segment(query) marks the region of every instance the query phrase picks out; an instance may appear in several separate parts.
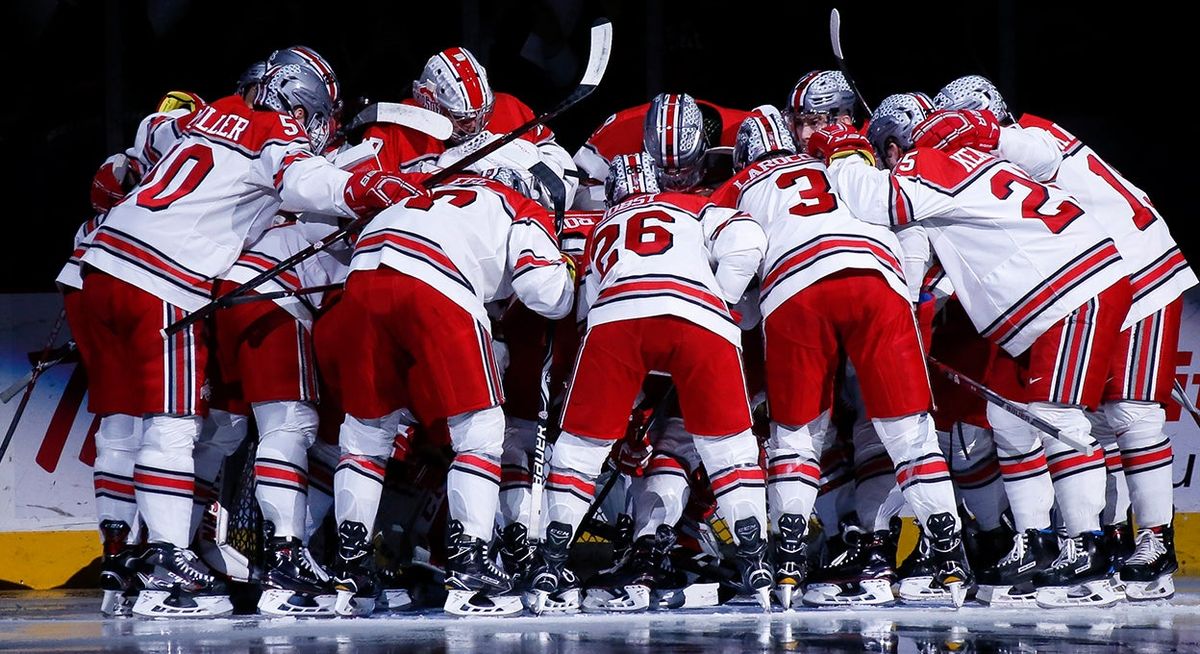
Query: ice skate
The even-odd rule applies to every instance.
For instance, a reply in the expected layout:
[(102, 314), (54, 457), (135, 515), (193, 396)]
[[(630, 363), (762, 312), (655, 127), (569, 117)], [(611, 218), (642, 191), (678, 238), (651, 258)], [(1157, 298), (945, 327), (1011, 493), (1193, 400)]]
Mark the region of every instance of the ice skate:
[(499, 552), (501, 562), (505, 572), (512, 577), (515, 585), (520, 585), (529, 578), (529, 569), (533, 561), (534, 549), (529, 540), (526, 525), (519, 523), (513, 523), (504, 528), (501, 532)]
[(464, 534), (461, 521), (450, 520), (448, 524), (446, 573), (445, 586), (448, 594), (443, 607), (446, 612), (457, 616), (507, 616), (519, 613), (524, 609), (520, 596), (506, 594), (514, 588), (511, 577), (496, 567), (487, 555), (487, 545), (483, 540)]
[(1048, 568), (1057, 556), (1057, 536), (1051, 531), (1030, 529), (1013, 537), (1012, 548), (994, 565), (981, 569), (978, 573), (979, 588), (976, 599), (988, 606), (1036, 606), (1036, 587), (1033, 583), (1033, 577), (1037, 573)]
[(1102, 536), (1100, 532), (1086, 532), (1078, 536), (1064, 540), (1058, 557), (1049, 568), (1035, 575), (1034, 584), (1038, 586), (1036, 601), (1038, 606), (1044, 608), (1056, 608), (1085, 606), (1108, 607), (1122, 600), (1122, 595), (1113, 587), (1110, 577), (1110, 565), (1102, 546)]
[(209, 617), (227, 615), (233, 610), (225, 584), (214, 576), (192, 551), (166, 543), (156, 542), (149, 545), (141, 561), (141, 570), (137, 573), (143, 586), (131, 611), (138, 616), (171, 618), (184, 617)]
[(916, 553), (920, 558), (911, 562), (911, 568), (904, 571), (909, 575), (901, 579), (899, 591), (900, 600), (908, 603), (929, 604), (948, 604), (957, 608), (963, 605), (968, 595), (974, 591), (974, 581), (960, 532), (954, 530), (954, 518), (948, 513), (940, 513), (930, 517), (925, 527), (927, 532), (922, 539), (923, 549)]
[(734, 561), (741, 576), (743, 593), (752, 594), (764, 610), (770, 611), (770, 599), (773, 577), (770, 567), (766, 560), (767, 543), (761, 534), (761, 525), (757, 518), (749, 517), (735, 522), (734, 531), (738, 541)]
[(114, 520), (104, 520), (100, 525), (104, 543), (104, 553), (100, 576), (100, 587), (103, 592), (100, 612), (107, 617), (130, 617), (138, 592), (137, 579), (137, 570), (139, 559), (133, 547), (127, 544), (130, 528), (124, 521)]
[(315, 562), (307, 548), (297, 538), (271, 538), (267, 545), (267, 568), (262, 580), (262, 593), (257, 605), (260, 613), (279, 616), (316, 617), (333, 616), (336, 597), (329, 575)]
[(850, 525), (843, 534), (848, 547), (827, 565), (813, 570), (809, 574), (802, 600), (806, 606), (821, 606), (887, 605), (896, 602), (891, 587), (895, 574), (891, 561), (885, 556), (887, 532), (865, 533), (860, 528)]
[(1104, 525), (1102, 529), (1103, 537), (1101, 543), (1102, 550), (1110, 563), (1110, 580), (1114, 589), (1119, 593), (1125, 593), (1126, 587), (1119, 573), (1125, 562), (1134, 552), (1134, 540), (1129, 525), (1125, 523), (1111, 525)]
[(1127, 598), (1132, 601), (1141, 601), (1171, 598), (1174, 594), (1173, 574), (1178, 568), (1174, 545), (1173, 525), (1138, 530), (1134, 552), (1120, 568), (1120, 578), (1124, 584)]
[(775, 570), (775, 590), (777, 599), (784, 610), (790, 610), (796, 588), (801, 588), (807, 575), (807, 545), (805, 538), (807, 523), (803, 516), (796, 514), (787, 514), (780, 517), (773, 550), (773, 562)]
[(527, 608), (536, 615), (547, 613), (571, 613), (579, 610), (580, 605), (579, 581), (573, 571), (566, 567), (572, 535), (570, 527), (560, 522), (551, 522), (546, 529), (547, 538), (537, 551), (530, 572), (530, 588), (525, 594), (524, 600)]
[(337, 552), (333, 567), (333, 587), (337, 595), (333, 611), (339, 616), (368, 616), (374, 611), (380, 591), (380, 583), (375, 564), (373, 548), (368, 539), (368, 530), (362, 523), (344, 520), (339, 527)]

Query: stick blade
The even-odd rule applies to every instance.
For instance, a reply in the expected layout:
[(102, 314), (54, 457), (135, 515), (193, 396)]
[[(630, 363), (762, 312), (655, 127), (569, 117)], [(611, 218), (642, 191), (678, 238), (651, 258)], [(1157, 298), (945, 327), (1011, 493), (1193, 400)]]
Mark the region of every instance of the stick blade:
[(589, 56), (586, 69), (579, 85), (583, 86), (594, 87), (599, 84), (605, 73), (611, 55), (612, 39), (612, 25), (608, 19), (602, 18), (596, 21), (591, 28)]
[(22, 378), (15, 382), (0, 393), (0, 403), (7, 403), (15, 396), (26, 388), (32, 380), (34, 372), (30, 371)]
[(832, 8), (830, 16), (830, 38), (833, 51), (836, 58), (840, 60), (844, 59), (840, 39), (840, 14), (838, 8)]
[(387, 123), (405, 126), (429, 135), (439, 140), (444, 140), (450, 137), (453, 127), (449, 119), (438, 113), (417, 106), (399, 103), (379, 102), (364, 108), (348, 125), (348, 129), (356, 129), (371, 123)]

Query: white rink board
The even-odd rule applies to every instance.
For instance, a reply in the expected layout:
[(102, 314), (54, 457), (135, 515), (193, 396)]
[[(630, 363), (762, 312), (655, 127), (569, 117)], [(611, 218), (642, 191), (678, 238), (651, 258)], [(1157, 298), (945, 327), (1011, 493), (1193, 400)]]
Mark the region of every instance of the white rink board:
[[(76, 393), (82, 378), (77, 378), (73, 389), (69, 384), (77, 365), (64, 365), (51, 369), (40, 379), (4, 459), (0, 463), (0, 532), (94, 529), (91, 468), (94, 452), (89, 433), (96, 421), (86, 410), (86, 396)], [(62, 306), (57, 294), (0, 294), (0, 387), (5, 387), (29, 371), (27, 352), (40, 351)], [(1167, 432), (1173, 437), (1175, 450), (1174, 474), (1177, 511), (1191, 513), (1200, 511), (1200, 427), (1175, 404), (1168, 408)], [(1200, 396), (1200, 292), (1194, 289), (1185, 299), (1177, 376), (1194, 401)], [(0, 428), (8, 429), (21, 395), (0, 406)], [(65, 325), (56, 343), (64, 343), (70, 333)]]

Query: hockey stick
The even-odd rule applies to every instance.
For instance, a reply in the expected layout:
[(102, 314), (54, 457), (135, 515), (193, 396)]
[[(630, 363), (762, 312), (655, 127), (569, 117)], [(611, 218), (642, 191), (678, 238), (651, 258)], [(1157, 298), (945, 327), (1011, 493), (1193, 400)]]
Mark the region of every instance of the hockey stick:
[(223, 295), (221, 308), (245, 303), (286, 298), (325, 292), (342, 288), (344, 283), (334, 283), (291, 290), (285, 290), (230, 297)]
[(452, 135), (453, 125), (450, 120), (441, 114), (417, 106), (399, 103), (385, 102), (377, 102), (366, 107), (348, 123), (344, 131), (349, 132), (373, 123), (388, 123), (408, 127), (429, 135), (441, 141), (448, 139)]
[(46, 353), (44, 360), (38, 363), (21, 379), (15, 382), (0, 393), (0, 403), (7, 403), (18, 393), (32, 382), (35, 372), (39, 374), (65, 361), (78, 351), (75, 340), (71, 339), (62, 345)]
[(1200, 412), (1187, 394), (1184, 388), (1176, 378), (1173, 385), (1172, 397), (1191, 415), (1199, 427), (1200, 425)]
[(37, 363), (33, 368), (25, 385), (24, 394), (14, 414), (3, 440), (0, 444), (0, 462), (2, 462), (12, 438), (29, 401), (36, 383), (42, 372), (48, 366), (44, 366), (48, 359), (49, 354), (66, 318), (66, 308), (64, 307), (58, 316), (46, 341)]
[(1003, 397), (982, 384), (962, 374), (928, 355), (928, 362), (944, 374), (953, 382), (994, 404), (1039, 430), (1080, 452), (1088, 456), (1092, 455), (1095, 445), (1088, 442), (1065, 438), (1058, 428), (1019, 405)]
[(873, 113), (872, 109), (865, 99), (852, 77), (845, 62), (840, 37), (840, 14), (837, 8), (831, 10), (830, 19), (830, 36), (832, 48), (839, 68), (858, 100), (866, 110), (868, 118)]
[[(525, 133), (553, 119), (591, 94), (603, 77), (611, 51), (612, 27), (606, 19), (600, 19), (591, 29), (591, 40), (588, 64), (580, 83), (566, 99), (549, 111), (537, 116), (500, 138), (494, 140), (444, 169), (435, 173), (421, 183), (428, 188), (438, 185), (461, 173), (471, 165), (520, 137)], [(248, 281), (239, 285), (221, 297), (211, 301), (163, 330), (164, 337), (172, 335), (205, 318), (221, 306), (221, 302), (232, 296), (242, 295), (314, 255), (333, 243), (361, 230), (371, 219), (359, 217), (304, 249), (299, 251)]]

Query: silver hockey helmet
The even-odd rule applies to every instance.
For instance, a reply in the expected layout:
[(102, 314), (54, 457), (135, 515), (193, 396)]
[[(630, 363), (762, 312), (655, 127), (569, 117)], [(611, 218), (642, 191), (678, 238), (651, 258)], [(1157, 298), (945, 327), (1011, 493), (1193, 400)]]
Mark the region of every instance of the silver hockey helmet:
[(266, 60), (261, 61), (256, 61), (243, 71), (238, 80), (235, 90), (236, 94), (245, 97), (246, 93), (253, 90), (262, 80), (267, 68)]
[(341, 95), (340, 84), (334, 70), (326, 60), (314, 50), (305, 46), (298, 45), (275, 51), (271, 54), (266, 63), (268, 69), (278, 65), (294, 64), (306, 67), (312, 71), (325, 85), (333, 106), (335, 116), (340, 114), (343, 102)]
[(658, 170), (660, 188), (682, 191), (689, 190), (699, 184), (704, 172), (704, 158), (707, 146), (703, 116), (694, 98), (687, 94), (664, 94), (657, 95), (651, 102), (645, 119), (643, 145)]
[(280, 66), (269, 66), (259, 88), (255, 105), (282, 113), (292, 114), (296, 108), (302, 108), (304, 112), (303, 126), (311, 143), (313, 153), (322, 153), (330, 135), (330, 125), (333, 112), (333, 104), (324, 81), (310, 68), (296, 64), (289, 64)]
[(606, 204), (610, 207), (633, 195), (660, 192), (657, 167), (653, 159), (644, 152), (635, 154), (621, 155), (613, 159), (609, 167), (609, 171), (605, 181), (605, 192)]
[(463, 141), (479, 133), (486, 127), (494, 105), (495, 97), (488, 81), (486, 70), (466, 48), (452, 47), (436, 54), (428, 60), (419, 78), (413, 82), (413, 96), (424, 108), (445, 115), (453, 123), (453, 130), (450, 140), (456, 143)]
[(848, 115), (853, 119), (856, 102), (855, 94), (842, 73), (834, 70), (815, 70), (806, 74), (797, 82), (789, 96), (785, 112), (785, 116), (794, 131), (796, 122), (803, 116), (823, 114), (827, 122), (832, 122), (841, 115)]
[(967, 75), (956, 79), (945, 85), (933, 99), (936, 109), (964, 109), (989, 110), (1002, 125), (1012, 121), (1012, 117), (1005, 101), (995, 85), (985, 77), (978, 75)]
[(772, 106), (766, 105), (756, 109), (750, 116), (743, 120), (737, 132), (733, 154), (734, 170), (740, 170), (765, 156), (772, 154), (796, 154), (796, 147), (791, 134), (785, 126), (784, 121), (778, 110)]
[(912, 132), (915, 126), (921, 122), (934, 110), (932, 101), (927, 94), (919, 92), (892, 94), (877, 105), (871, 118), (866, 137), (876, 152), (877, 160), (883, 163), (886, 153), (886, 146), (889, 141), (895, 141), (903, 152), (912, 148)]

